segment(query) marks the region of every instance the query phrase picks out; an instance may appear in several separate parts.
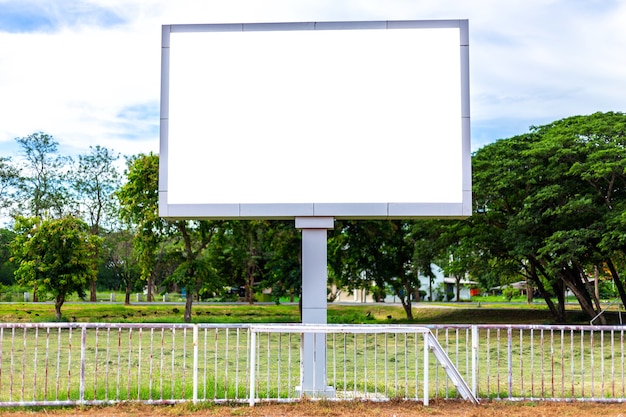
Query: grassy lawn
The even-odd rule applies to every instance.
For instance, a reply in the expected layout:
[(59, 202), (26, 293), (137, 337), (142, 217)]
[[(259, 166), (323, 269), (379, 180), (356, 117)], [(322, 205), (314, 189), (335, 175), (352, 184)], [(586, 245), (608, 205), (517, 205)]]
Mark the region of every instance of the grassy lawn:
[[(551, 324), (551, 315), (543, 304), (524, 304), (496, 303), (485, 305), (474, 303), (414, 304), (413, 313), (415, 319), (409, 323), (401, 306), (394, 304), (368, 304), (340, 305), (330, 303), (328, 307), (328, 323), (357, 324), (403, 324), (407, 323), (426, 324)], [(64, 304), (62, 311), (65, 321), (73, 322), (166, 323), (183, 323), (184, 305), (170, 303), (138, 304), (73, 302)], [(193, 307), (193, 322), (202, 323), (294, 323), (301, 322), (297, 304), (255, 304), (251, 305), (243, 303), (219, 304), (195, 303)], [(52, 303), (0, 303), (0, 322), (47, 322), (54, 321), (54, 308)], [(568, 313), (568, 324), (589, 324), (573, 305)]]

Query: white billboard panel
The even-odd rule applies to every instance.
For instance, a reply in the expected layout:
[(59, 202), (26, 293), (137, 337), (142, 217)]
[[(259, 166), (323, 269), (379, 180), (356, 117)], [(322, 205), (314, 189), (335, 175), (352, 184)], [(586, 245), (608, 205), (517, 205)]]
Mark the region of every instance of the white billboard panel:
[(173, 25), (163, 26), (160, 179), (160, 215), (169, 218), (289, 218), (301, 216), (330, 216), (340, 218), (378, 218), (461, 217), (471, 215), (471, 189), (467, 20), (443, 21), (355, 22), (207, 25)]

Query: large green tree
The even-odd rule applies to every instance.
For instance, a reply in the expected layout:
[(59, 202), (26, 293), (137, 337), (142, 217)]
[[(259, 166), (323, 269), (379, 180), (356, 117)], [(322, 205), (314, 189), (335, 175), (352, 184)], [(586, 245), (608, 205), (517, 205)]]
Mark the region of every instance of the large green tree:
[(152, 301), (154, 285), (160, 248), (164, 244), (166, 237), (166, 230), (169, 226), (166, 221), (158, 216), (158, 194), (159, 156), (151, 153), (138, 155), (127, 159), (126, 183), (118, 191), (116, 195), (120, 202), (122, 219), (128, 224), (134, 232), (133, 240), (136, 251), (142, 279), (146, 282), (148, 291), (147, 295), (148, 301)]
[[(219, 223), (202, 220), (187, 220), (167, 221), (158, 215), (158, 185), (159, 159), (157, 155), (150, 154), (137, 156), (128, 160), (127, 181), (116, 194), (120, 201), (122, 217), (131, 225), (135, 235), (133, 240), (143, 280), (147, 281), (148, 301), (152, 301), (155, 280), (160, 271), (167, 270), (165, 283), (174, 283), (180, 288), (186, 288), (186, 306), (184, 316), (185, 321), (190, 321), (193, 300), (197, 295), (204, 283), (209, 280), (210, 268), (206, 251)], [(164, 261), (175, 262), (168, 268), (162, 268)]]
[(93, 255), (101, 243), (100, 239), (90, 233), (88, 225), (80, 219), (72, 216), (65, 216), (57, 219), (47, 219), (42, 221), (38, 218), (16, 218), (15, 227), (17, 235), (11, 246), (13, 258), (17, 265), (15, 273), (20, 283), (25, 284), (36, 285), (39, 293), (51, 293), (55, 301), (55, 315), (57, 320), (62, 320), (61, 309), (68, 295), (76, 292), (79, 296), (83, 297), (90, 281), (97, 272), (97, 263)]
[(530, 133), (495, 142), (478, 150), (473, 157), (475, 215), (471, 221), (476, 230), (473, 241), (480, 242), (480, 256), (492, 260), (516, 261), (520, 272), (538, 287), (558, 323), (565, 321), (564, 290), (568, 289), (576, 296), (581, 308), (588, 316), (593, 317), (600, 311), (599, 301), (591, 290), (590, 274), (595, 270), (607, 265), (623, 300), (623, 283), (615, 267), (616, 259), (623, 258), (623, 215), (626, 201), (624, 175), (624, 143), (626, 114), (612, 112), (566, 118), (544, 126), (532, 127)]

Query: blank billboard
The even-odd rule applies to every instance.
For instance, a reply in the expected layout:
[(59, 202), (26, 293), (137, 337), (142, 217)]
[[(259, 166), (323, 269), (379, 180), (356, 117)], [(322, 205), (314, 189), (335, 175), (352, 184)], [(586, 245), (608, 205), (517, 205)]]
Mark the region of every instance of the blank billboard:
[(339, 218), (388, 218), (463, 217), (471, 214), (471, 180), (469, 122), (468, 28), (466, 20), (437, 21), (316, 22), (306, 23), (173, 25), (163, 25), (159, 202), (160, 215), (169, 218), (290, 218), (302, 216), (329, 216)]

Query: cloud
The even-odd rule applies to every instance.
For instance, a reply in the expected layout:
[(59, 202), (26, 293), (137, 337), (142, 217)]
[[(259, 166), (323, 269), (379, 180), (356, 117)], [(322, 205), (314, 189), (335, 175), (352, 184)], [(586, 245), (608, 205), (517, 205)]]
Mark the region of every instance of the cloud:
[[(160, 27), (155, 25), (154, 29), (146, 32), (131, 27), (76, 27), (60, 29), (52, 33), (0, 33), (0, 113), (9, 123), (0, 123), (0, 141), (28, 135), (36, 131), (45, 131), (71, 146), (79, 149), (98, 144), (105, 145), (110, 138), (109, 134), (114, 131), (116, 137), (137, 135), (136, 129), (124, 114), (124, 109), (158, 101), (160, 81)], [(158, 142), (158, 135), (150, 131), (152, 141)], [(119, 128), (121, 122), (125, 124), (125, 130)], [(158, 113), (153, 122), (158, 124)]]
[(550, 0), (531, 2), (524, 0), (347, 0), (82, 0), (0, 0), (0, 146), (34, 132), (43, 131), (52, 135), (64, 145), (76, 150), (87, 149), (89, 145), (104, 145), (124, 154), (158, 151), (158, 105), (160, 86), (160, 53), (161, 25), (173, 23), (199, 23), (353, 20), (439, 19), (468, 18), (470, 22), (470, 64), (473, 148), (496, 139), (523, 133), (531, 126), (576, 114), (626, 110), (626, 2), (617, 0)]
[(116, 116), (118, 131), (117, 137), (121, 139), (140, 140), (146, 137), (154, 138), (159, 136), (159, 118), (160, 104), (157, 100), (152, 102), (141, 103), (125, 107), (120, 110)]

